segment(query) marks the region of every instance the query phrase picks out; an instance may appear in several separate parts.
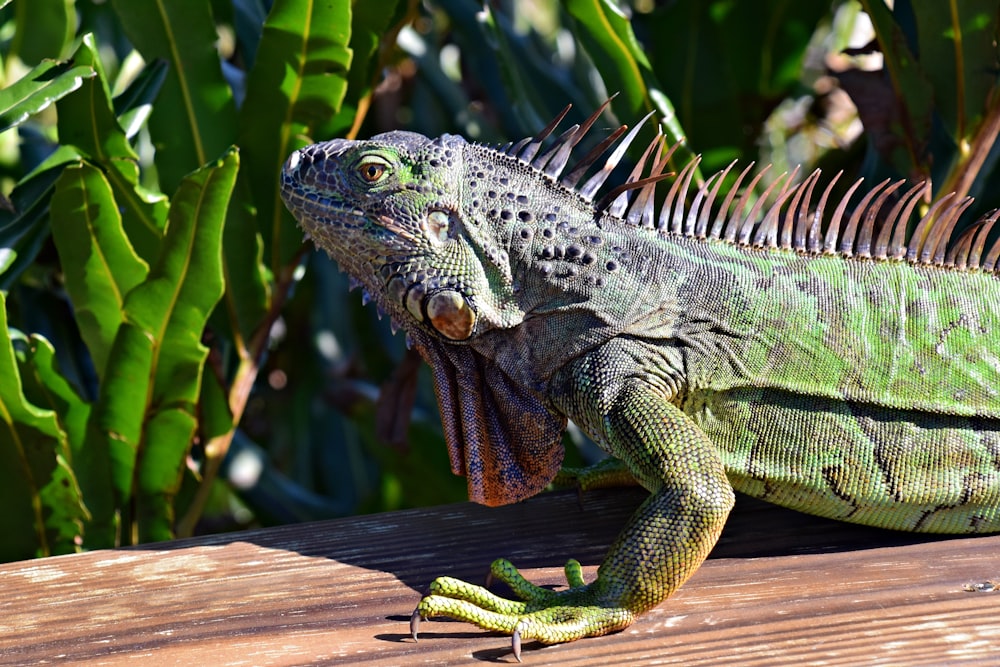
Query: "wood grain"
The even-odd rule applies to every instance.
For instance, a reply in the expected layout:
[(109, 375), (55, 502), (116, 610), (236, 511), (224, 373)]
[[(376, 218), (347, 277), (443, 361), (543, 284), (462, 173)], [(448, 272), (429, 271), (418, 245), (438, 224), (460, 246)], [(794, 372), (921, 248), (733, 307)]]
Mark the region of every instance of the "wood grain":
[[(493, 557), (508, 556), (538, 583), (561, 585), (561, 565), (569, 555), (580, 559), (589, 578), (622, 524), (643, 497), (637, 490), (595, 491), (580, 499), (572, 492), (546, 494), (517, 505), (495, 509), (463, 504), (191, 539), (142, 547), (0, 565), (0, 664), (177, 665), (295, 665), (363, 663), (369, 665), (512, 663), (508, 638), (445, 620), (424, 623), (419, 644), (409, 637), (407, 621), (422, 589), (440, 573), (481, 581)], [(549, 647), (527, 642), (523, 656), (526, 664), (795, 665), (936, 665), (969, 662), (1000, 665), (1000, 594), (963, 592), (963, 584), (1000, 578), (1000, 536), (946, 539), (859, 528), (796, 514), (742, 497), (713, 556), (678, 594), (619, 635)]]

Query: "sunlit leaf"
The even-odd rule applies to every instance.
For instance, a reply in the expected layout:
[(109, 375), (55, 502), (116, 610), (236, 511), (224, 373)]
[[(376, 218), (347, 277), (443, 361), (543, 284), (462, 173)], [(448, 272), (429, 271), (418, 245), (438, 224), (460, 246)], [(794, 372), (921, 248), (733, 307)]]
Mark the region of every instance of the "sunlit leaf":
[(0, 470), (4, 471), (3, 482), (0, 486), (0, 502), (5, 510), (0, 513), (0, 530), (5, 537), (0, 542), (0, 560), (10, 560), (63, 553), (73, 550), (73, 540), (80, 534), (80, 521), (84, 513), (78, 493), (72, 493), (75, 483), (67, 462), (67, 441), (54, 412), (40, 408), (28, 402), (23, 393), (18, 367), (7, 323), (5, 298), (0, 291), (0, 377), (5, 378), (0, 384)]
[[(196, 424), (195, 414), (207, 350), (200, 340), (207, 320), (223, 291), (221, 235), (239, 163), (237, 152), (231, 150), (220, 160), (185, 177), (171, 201), (170, 215), (160, 255), (145, 280), (130, 291), (125, 300), (125, 321), (119, 328), (111, 352), (100, 397), (89, 424), (86, 448), (107, 453), (118, 506), (135, 508), (135, 514), (126, 518), (124, 541), (146, 541), (170, 538), (173, 524), (172, 500), (177, 491)], [(114, 517), (94, 516), (102, 535), (106, 538)]]
[(55, 553), (68, 553), (78, 550), (84, 522), (88, 516), (78, 478), (87, 473), (74, 456), (82, 445), (90, 407), (72, 387), (57, 367), (55, 350), (49, 340), (33, 334), (19, 361), (24, 394), (31, 403), (54, 414), (61, 430), (66, 434), (67, 446), (60, 451), (53, 477), (42, 491), (43, 505), (49, 509), (45, 524), (52, 535)]
[(74, 57), (76, 61), (93, 67), (99, 75), (84, 83), (78, 94), (68, 96), (58, 102), (59, 119), (58, 128), (61, 141), (65, 144), (72, 144), (93, 161), (103, 167), (122, 215), (122, 223), (132, 245), (141, 257), (149, 263), (157, 254), (168, 207), (166, 197), (148, 192), (139, 185), (138, 158), (113, 111), (108, 85), (93, 36), (85, 35)]
[(336, 114), (344, 97), (352, 54), (348, 47), (351, 25), (351, 3), (347, 0), (316, 2), (312, 0), (276, 0), (268, 16), (253, 70), (248, 79), (247, 96), (240, 115), (239, 143), (244, 154), (247, 181), (258, 211), (258, 225), (264, 241), (266, 263), (276, 275), (289, 267), (290, 261), (301, 249), (302, 237), (279, 198), (279, 168), (292, 151), (310, 142), (313, 128)]
[(10, 57), (15, 55), (28, 65), (35, 65), (47, 58), (60, 57), (64, 55), (63, 51), (72, 40), (76, 21), (74, 3), (68, 0), (23, 0), (15, 5), (15, 27), (13, 39), (5, 56)]
[(124, 232), (118, 206), (110, 184), (102, 171), (87, 163), (81, 163), (65, 170), (57, 183), (52, 202), (52, 232), (66, 279), (66, 288), (73, 303), (78, 326), (91, 354), (99, 377), (104, 375), (109, 353), (117, 331), (124, 318), (123, 308), (126, 294), (146, 277), (148, 266), (136, 253)]
[[(662, 123), (668, 144), (673, 144), (686, 139), (672, 105), (653, 71), (645, 51), (636, 38), (631, 24), (612, 0), (567, 0), (566, 9), (578, 24), (576, 33), (601, 74), (609, 94), (620, 93), (611, 105), (621, 120), (630, 124), (636, 121), (653, 109)], [(684, 165), (692, 155), (689, 150), (681, 148), (674, 159)]]
[(230, 89), (223, 78), (216, 45), (217, 37), (209, 3), (198, 0), (113, 0), (112, 5), (132, 43), (148, 62), (161, 58), (169, 64), (169, 70), (149, 121), (150, 132), (157, 149), (156, 162), (162, 191), (171, 194), (184, 176), (222, 153), (235, 140), (235, 109)]
[(14, 210), (0, 208), (0, 290), (6, 290), (35, 259), (49, 233), (49, 203), (57, 180), (66, 164), (79, 158), (75, 151), (61, 148), (58, 155), (22, 180), (13, 190), (10, 197)]
[(92, 67), (77, 64), (72, 61), (59, 62), (47, 60), (38, 65), (22, 78), (0, 91), (0, 133), (22, 123), (32, 115), (43, 110), (59, 99), (79, 88), (84, 80), (95, 76), (96, 72)]

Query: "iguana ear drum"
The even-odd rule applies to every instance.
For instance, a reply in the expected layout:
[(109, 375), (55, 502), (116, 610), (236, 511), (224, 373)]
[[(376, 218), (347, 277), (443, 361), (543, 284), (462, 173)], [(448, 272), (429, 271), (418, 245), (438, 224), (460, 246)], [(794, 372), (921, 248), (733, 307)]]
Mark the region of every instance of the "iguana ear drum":
[(464, 295), (454, 290), (442, 290), (431, 295), (426, 302), (426, 312), (431, 324), (435, 330), (451, 340), (464, 340), (470, 337), (473, 331), (476, 320), (476, 314), (470, 306)]

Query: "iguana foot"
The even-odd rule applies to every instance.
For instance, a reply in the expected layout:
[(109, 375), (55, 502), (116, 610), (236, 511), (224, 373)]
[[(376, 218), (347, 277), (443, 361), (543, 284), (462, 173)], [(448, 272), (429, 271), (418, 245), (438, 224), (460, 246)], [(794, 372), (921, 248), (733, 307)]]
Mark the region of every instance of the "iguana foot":
[(416, 641), (421, 620), (435, 616), (444, 616), (474, 624), (483, 629), (511, 634), (514, 657), (520, 662), (520, 648), (522, 640), (534, 639), (546, 644), (566, 642), (585, 637), (602, 635), (623, 629), (632, 623), (636, 614), (625, 608), (603, 602), (594, 584), (584, 584), (580, 563), (575, 560), (568, 561), (565, 568), (569, 589), (554, 592), (528, 582), (508, 560), (498, 559), (492, 563), (490, 577), (505, 582), (520, 600), (509, 600), (496, 595), (485, 588), (449, 577), (441, 577), (431, 582), (429, 594), (420, 601), (411, 618), (411, 633)]

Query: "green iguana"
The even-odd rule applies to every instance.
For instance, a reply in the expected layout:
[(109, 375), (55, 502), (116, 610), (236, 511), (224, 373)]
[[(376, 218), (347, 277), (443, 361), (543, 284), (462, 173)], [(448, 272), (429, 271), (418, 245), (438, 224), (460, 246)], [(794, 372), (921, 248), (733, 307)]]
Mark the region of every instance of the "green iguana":
[(796, 183), (795, 174), (778, 177), (761, 197), (753, 196), (760, 174), (743, 187), (749, 168), (724, 192), (720, 189), (731, 167), (694, 186), (695, 160), (686, 165), (657, 205), (653, 199), (670, 156), (662, 136), (653, 142), (626, 183), (601, 195), (606, 180), (637, 133), (619, 128), (568, 169), (571, 155), (608, 104), (584, 122), (545, 142), (567, 111), (534, 137), (496, 149), (449, 135), (433, 139), (409, 132), (389, 132), (365, 141), (334, 140), (302, 148), (288, 159), (281, 178), (284, 201), (302, 227), (403, 329), (431, 367), (453, 471), (467, 477), (470, 499), (490, 505), (515, 502), (546, 488), (561, 467), (561, 433), (570, 418), (624, 465), (651, 494), (631, 518), (588, 585), (575, 561), (567, 563), (568, 590), (552, 591), (531, 585), (504, 559), (491, 568), (522, 600), (504, 600), (483, 588), (444, 576), (434, 581), (412, 616), (414, 638), (421, 618), (444, 615), (512, 635), (517, 659), (522, 638), (554, 643), (618, 631), (673, 593), (699, 567), (718, 538), (735, 499), (733, 489), (800, 511), (885, 528), (929, 532), (982, 533), (1000, 530), (1000, 242), (986, 243), (997, 211), (951, 241), (953, 227), (970, 200), (952, 196), (938, 198), (909, 235), (906, 228), (927, 187), (882, 182), (847, 209), (858, 182), (839, 200), (817, 187), (819, 171)]

